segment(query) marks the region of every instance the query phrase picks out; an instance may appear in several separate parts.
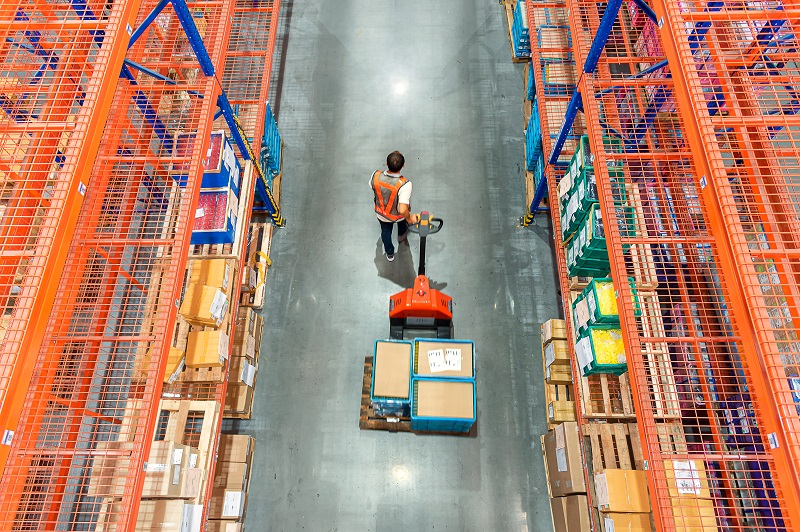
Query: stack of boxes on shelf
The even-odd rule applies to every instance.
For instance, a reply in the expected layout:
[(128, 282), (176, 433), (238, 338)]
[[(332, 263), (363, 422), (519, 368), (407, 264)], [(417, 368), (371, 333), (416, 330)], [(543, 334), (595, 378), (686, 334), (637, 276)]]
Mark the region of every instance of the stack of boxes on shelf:
[(518, 0), (515, 5), (511, 30), (512, 41), (514, 57), (519, 58), (529, 58), (531, 55), (531, 49), (528, 22), (528, 18), (525, 0)]
[[(626, 359), (616, 303), (616, 295), (612, 281), (607, 277), (610, 267), (605, 235), (605, 228), (599, 201), (593, 158), (587, 136), (583, 136), (572, 158), (567, 171), (559, 183), (559, 197), (562, 238), (565, 243), (568, 272), (570, 276), (596, 278), (572, 301), (574, 329), (577, 335), (575, 348), (579, 366), (584, 376), (600, 373), (619, 375), (627, 371)], [(617, 214), (617, 223), (622, 227), (633, 222), (627, 207), (619, 207)], [(609, 168), (613, 186), (621, 190), (622, 173), (619, 169)]]
[(210, 144), (204, 162), (204, 171), (199, 199), (196, 209), (191, 240), (191, 244), (232, 244), (235, 239), (235, 229), (237, 224), (239, 189), (242, 170), (231, 144), (222, 130), (211, 134)]
[(222, 434), (219, 441), (218, 460), (216, 467), (211, 498), (208, 511), (208, 523), (207, 532), (241, 532), (246, 512), (248, 494), (252, 469), (252, 459), (256, 441), (251, 436)]
[(410, 430), (418, 432), (469, 433), (477, 418), (477, 401), (475, 381), (475, 355), (474, 342), (467, 340), (449, 340), (417, 339), (413, 342), (388, 340), (376, 342), (371, 380), (370, 401), (376, 417), (410, 418)]
[(575, 391), (572, 379), (572, 370), (568, 350), (566, 326), (565, 321), (558, 319), (551, 319), (541, 325), (541, 334), (544, 374), (545, 374), (545, 405), (547, 410), (548, 428), (552, 429), (557, 425), (566, 421), (576, 421)]
[(581, 454), (581, 444), (577, 424), (573, 422), (565, 422), (558, 425), (542, 437), (541, 441), (548, 483), (553, 523), (555, 532), (567, 532), (591, 530), (588, 500), (586, 495), (587, 489), (584, 474), (584, 466)]
[(263, 318), (256, 313), (252, 308), (240, 307), (235, 330), (234, 345), (230, 360), (229, 379), (225, 402), (224, 416), (228, 418), (241, 419), (250, 419), (252, 414), (253, 401), (258, 369), (263, 326)]

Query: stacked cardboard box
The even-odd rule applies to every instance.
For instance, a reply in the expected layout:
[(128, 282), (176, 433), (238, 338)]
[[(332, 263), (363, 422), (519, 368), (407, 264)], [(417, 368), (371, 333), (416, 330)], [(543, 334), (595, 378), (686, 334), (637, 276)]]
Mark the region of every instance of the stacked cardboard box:
[(209, 530), (216, 530), (225, 531), (240, 530), (245, 516), (255, 439), (246, 435), (232, 435), (222, 434), (220, 438), (217, 466), (213, 483), (212, 494), (208, 510)]
[(595, 491), (595, 501), (600, 512), (605, 530), (624, 530), (632, 532), (652, 532), (650, 509), (651, 510), (647, 486), (647, 480), (645, 471), (618, 469), (606, 469), (600, 472), (596, 472), (594, 477)]
[(250, 419), (252, 412), (252, 407), (257, 374), (263, 325), (263, 318), (256, 313), (254, 309), (247, 307), (240, 307), (234, 335), (234, 345), (230, 360), (229, 380), (225, 404), (225, 417), (240, 419)]
[(551, 319), (541, 325), (542, 352), (544, 361), (546, 404), (549, 424), (553, 425), (567, 421), (575, 421), (576, 417), (575, 411), (574, 390), (572, 383), (572, 373), (566, 337), (566, 325), (563, 319)]
[(664, 464), (665, 474), (670, 494), (670, 503), (672, 507), (672, 514), (675, 521), (675, 530), (681, 532), (701, 532), (718, 530), (713, 501), (709, 486), (708, 476), (703, 460), (666, 460)]
[[(189, 323), (198, 327), (220, 328), (228, 312), (236, 272), (235, 261), (228, 259), (200, 259), (191, 261), (190, 266), (189, 278), (180, 310), (181, 316)], [(187, 352), (187, 364), (191, 355)]]
[(567, 532), (581, 530), (590, 530), (590, 518), (584, 474), (584, 465), (581, 454), (581, 446), (577, 423), (573, 422), (564, 422), (542, 437), (542, 442), (551, 499), (551, 506), (555, 532)]

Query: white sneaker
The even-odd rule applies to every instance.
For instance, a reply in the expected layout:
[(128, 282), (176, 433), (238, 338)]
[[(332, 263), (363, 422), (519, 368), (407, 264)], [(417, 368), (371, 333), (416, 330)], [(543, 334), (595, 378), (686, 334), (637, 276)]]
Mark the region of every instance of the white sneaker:
[(386, 256), (387, 261), (392, 262), (394, 261), (394, 254), (385, 254)]

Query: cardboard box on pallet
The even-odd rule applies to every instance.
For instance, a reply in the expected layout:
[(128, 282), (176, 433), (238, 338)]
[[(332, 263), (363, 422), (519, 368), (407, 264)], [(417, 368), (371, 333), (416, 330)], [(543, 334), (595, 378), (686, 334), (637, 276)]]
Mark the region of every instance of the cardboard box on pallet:
[(252, 363), (252, 359), (245, 357), (235, 356), (231, 358), (229, 374), (229, 383), (234, 384), (243, 384), (252, 387), (255, 383), (257, 372), (257, 365)]
[(651, 509), (647, 486), (647, 480), (645, 471), (616, 469), (606, 469), (595, 474), (595, 489), (598, 508), (601, 512), (620, 513), (649, 513)]
[(541, 337), (542, 345), (545, 346), (553, 339), (560, 339), (565, 340), (567, 339), (566, 332), (566, 325), (564, 320), (558, 319), (551, 319), (541, 325)]
[[(174, 383), (184, 366), (185, 353), (179, 349), (171, 346), (168, 351), (166, 368), (163, 383), (169, 384)], [(133, 374), (134, 378), (145, 380), (150, 379), (151, 361), (154, 354), (154, 349), (150, 348), (144, 356), (137, 356), (134, 363)]]
[(242, 524), (232, 520), (209, 520), (206, 528), (206, 532), (242, 532)]
[(544, 348), (544, 352), (546, 365), (548, 367), (555, 364), (560, 365), (569, 365), (570, 361), (567, 343), (567, 340), (554, 339), (547, 344)]
[(553, 364), (546, 368), (546, 383), (553, 385), (568, 385), (573, 384), (572, 379), (571, 365)]
[(181, 500), (141, 500), (136, 526), (136, 532), (148, 532), (152, 531), (169, 532), (200, 532), (202, 521), (202, 505), (187, 504)]
[(241, 491), (248, 492), (248, 477), (250, 470), (247, 463), (241, 462), (218, 462), (213, 483), (214, 489), (220, 488), (228, 490)]
[(586, 495), (572, 495), (570, 496), (551, 498), (551, 505), (554, 528), (554, 532), (569, 532), (586, 531), (591, 530), (588, 500)]
[(145, 471), (144, 485), (142, 493), (142, 498), (180, 498), (184, 490), (184, 483), (187, 477), (182, 473), (189, 465), (190, 454), (194, 451), (188, 446), (168, 441), (157, 441), (152, 443)]
[(559, 497), (573, 494), (586, 493), (586, 488), (583, 471), (584, 467), (581, 454), (581, 450), (577, 422), (564, 422), (544, 436), (545, 452), (552, 497)]
[[(95, 449), (96, 456), (93, 460), (87, 495), (95, 497), (123, 497), (125, 489), (125, 475), (130, 465), (129, 457), (133, 448), (133, 442), (113, 441), (109, 442), (99, 442)], [(121, 459), (120, 455), (126, 457)]]
[(674, 499), (685, 497), (689, 499), (711, 499), (709, 487), (708, 478), (703, 461), (699, 460), (667, 460), (663, 462), (667, 484), (669, 488), (670, 497)]
[(192, 331), (188, 334), (185, 366), (191, 368), (216, 367), (223, 367), (228, 356), (229, 337), (222, 331), (217, 330), (215, 331)]
[(227, 390), (225, 404), (225, 415), (246, 416), (250, 414), (252, 410), (252, 405), (254, 393), (254, 387), (243, 384), (229, 384)]
[(218, 461), (223, 462), (237, 462), (250, 464), (252, 459), (252, 455), (255, 445), (255, 439), (251, 436), (239, 434), (221, 434), (218, 449)]
[(575, 402), (567, 400), (553, 400), (548, 405), (548, 417), (550, 423), (561, 423), (571, 421), (576, 421)]
[(603, 522), (606, 532), (653, 532), (651, 520), (651, 514), (647, 513), (608, 513), (603, 515)]
[(190, 282), (186, 289), (180, 309), (180, 313), (187, 322), (194, 325), (218, 328), (222, 323), (228, 310), (229, 302), (225, 292), (216, 287), (198, 284)]
[(247, 335), (253, 336), (255, 344), (255, 352), (257, 353), (260, 347), (262, 335), (263, 323), (263, 318), (256, 313), (251, 307), (240, 307), (237, 318), (235, 333), (235, 341), (240, 344), (243, 344)]
[(208, 510), (208, 520), (219, 519), (237, 520), (243, 516), (246, 503), (246, 492), (239, 490), (231, 490), (223, 488), (213, 488)]
[(672, 506), (672, 514), (675, 524), (675, 530), (679, 532), (710, 532), (718, 530), (717, 521), (715, 515), (714, 502), (708, 499), (681, 497), (676, 499), (669, 499)]
[(233, 284), (235, 268), (235, 262), (231, 259), (196, 259), (190, 261), (190, 268), (189, 283), (205, 286), (210, 286), (218, 289), (229, 295)]
[(254, 337), (248, 334), (245, 337), (243, 341), (235, 338), (232, 355), (239, 357), (247, 357), (250, 361), (254, 361), (256, 358), (256, 346)]
[(255, 291), (257, 287), (258, 283), (258, 274), (255, 268), (248, 266), (243, 267), (242, 288), (242, 292), (251, 293)]

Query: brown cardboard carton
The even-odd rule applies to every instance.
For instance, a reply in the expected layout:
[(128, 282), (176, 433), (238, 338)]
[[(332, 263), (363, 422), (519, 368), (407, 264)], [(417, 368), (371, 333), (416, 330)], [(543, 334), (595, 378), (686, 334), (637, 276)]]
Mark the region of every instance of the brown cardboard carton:
[(598, 508), (601, 512), (624, 513), (649, 513), (651, 508), (647, 488), (647, 479), (644, 471), (613, 469), (606, 469), (595, 474), (595, 486)]
[(229, 259), (197, 259), (190, 262), (190, 275), (189, 282), (201, 285), (215, 287), (228, 294), (230, 288), (233, 283), (233, 276), (235, 269), (234, 263)]
[(570, 532), (567, 526), (567, 518), (566, 497), (555, 497), (550, 499), (551, 509), (553, 521), (554, 532)]
[[(170, 384), (173, 383), (182, 370), (184, 362), (184, 352), (179, 349), (174, 347), (169, 347), (167, 355), (167, 360), (166, 369), (164, 375), (164, 383)], [(137, 356), (134, 363), (133, 376), (140, 379), (145, 380), (150, 379), (151, 363), (155, 351), (152, 347), (145, 354)]]
[(186, 321), (194, 325), (218, 328), (221, 325), (228, 310), (228, 298), (224, 292), (213, 286), (202, 285), (194, 283), (188, 283), (180, 309), (180, 313)]
[[(474, 377), (473, 358), (474, 358), (473, 347), (471, 343), (456, 343), (436, 342), (418, 341), (418, 353), (414, 354), (416, 358), (414, 372), (419, 375), (438, 377)], [(430, 368), (428, 353), (433, 350), (446, 350), (451, 349), (459, 350), (461, 354), (461, 371), (456, 371), (450, 370), (433, 373)]]
[(707, 499), (711, 498), (709, 487), (707, 474), (702, 460), (667, 460), (663, 462), (670, 498), (687, 497), (692, 499), (696, 498)]
[(548, 407), (548, 411), (549, 421), (552, 423), (560, 423), (568, 421), (576, 421), (575, 405), (574, 401), (558, 400), (549, 402)]
[(257, 374), (257, 367), (253, 364), (251, 360), (245, 357), (233, 356), (231, 359), (229, 374), (229, 383), (246, 385), (251, 387), (254, 385)]
[(412, 348), (411, 344), (390, 342), (377, 342), (373, 364), (374, 380), (374, 396), (404, 399), (408, 399), (410, 389)]
[(710, 532), (718, 529), (713, 501), (707, 499), (695, 498), (688, 496), (682, 496), (678, 498), (671, 499), (672, 509), (672, 513), (675, 524), (675, 530), (681, 532)]
[(546, 368), (546, 383), (553, 385), (568, 385), (572, 384), (572, 374), (570, 365), (553, 364)]
[(230, 414), (235, 414), (246, 415), (251, 412), (254, 388), (243, 384), (229, 384), (226, 395), (225, 409), (225, 413)]
[(187, 446), (166, 441), (157, 441), (152, 443), (145, 471), (144, 485), (142, 494), (142, 498), (180, 498), (185, 478), (182, 474), (183, 470), (188, 467), (190, 451), (191, 449)]
[(416, 394), (415, 398), (417, 415), (421, 417), (433, 417), (463, 419), (470, 419), (474, 417), (474, 397), (475, 392), (474, 383), (465, 381), (435, 381), (419, 380), (416, 385)]
[(566, 340), (555, 339), (545, 346), (544, 351), (545, 360), (547, 368), (555, 364), (570, 366), (570, 361), (567, 344)]
[(553, 339), (560, 339), (565, 340), (567, 339), (566, 332), (566, 325), (564, 320), (558, 319), (551, 319), (541, 325), (541, 335), (542, 345), (545, 346)]
[(588, 500), (586, 495), (572, 495), (564, 498), (566, 502), (565, 508), (567, 528), (568, 531), (586, 531), (591, 530)]
[(204, 469), (191, 467), (187, 467), (182, 473), (181, 488), (180, 498), (185, 499), (195, 499), (200, 495), (201, 491), (205, 484), (206, 471)]
[(573, 494), (586, 493), (586, 488), (583, 470), (584, 466), (582, 461), (580, 444), (577, 424), (573, 422), (564, 422), (544, 436), (545, 446), (545, 451), (552, 496), (557, 497)]
[(621, 532), (653, 532), (650, 514), (644, 513), (606, 513), (603, 517), (604, 526), (606, 531)]
[(251, 436), (245, 435), (221, 434), (218, 450), (218, 461), (223, 462), (232, 462), (249, 463), (251, 458), (253, 445), (255, 441)]
[(136, 532), (148, 532), (152, 531), (169, 532), (181, 532), (183, 517), (184, 500), (141, 500), (136, 526)]
[(242, 524), (232, 520), (209, 520), (206, 528), (206, 532), (242, 532)]
[(253, 293), (256, 289), (258, 284), (257, 271), (253, 268), (249, 266), (245, 266), (243, 269), (242, 286), (242, 292), (249, 293)]
[(185, 366), (191, 368), (216, 367), (223, 367), (228, 355), (229, 338), (223, 331), (207, 331), (192, 331), (188, 334)]
[(255, 339), (250, 335), (246, 335), (244, 339), (235, 339), (232, 354), (234, 356), (246, 357), (252, 362), (256, 359), (256, 352)]
[(248, 464), (241, 462), (219, 462), (216, 471), (213, 486), (215, 488), (221, 488), (231, 490), (247, 491), (247, 476), (249, 471)]
[[(125, 474), (130, 466), (130, 454), (134, 443), (128, 442), (112, 441), (114, 442), (102, 442), (98, 443), (95, 450), (96, 456), (93, 461), (87, 492), (88, 496), (105, 497), (122, 497), (124, 494), (126, 481)], [(119, 458), (121, 453), (125, 458)]]
[(240, 307), (237, 316), (235, 339), (238, 344), (243, 344), (246, 335), (252, 336), (255, 340), (256, 349), (257, 351), (261, 340), (261, 330), (263, 327), (263, 319), (250, 307)]

